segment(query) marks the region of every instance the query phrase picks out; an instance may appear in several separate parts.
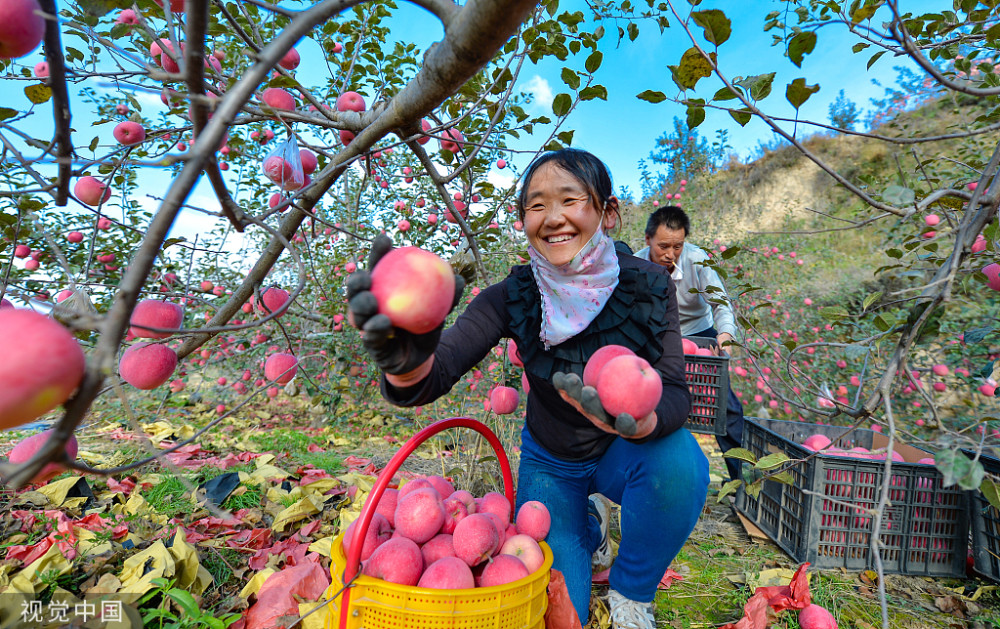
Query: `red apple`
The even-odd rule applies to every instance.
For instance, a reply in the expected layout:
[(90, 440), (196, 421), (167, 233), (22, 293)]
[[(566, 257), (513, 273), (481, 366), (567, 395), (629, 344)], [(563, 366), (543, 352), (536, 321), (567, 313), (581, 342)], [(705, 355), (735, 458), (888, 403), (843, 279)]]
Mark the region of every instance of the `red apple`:
[(182, 326), (183, 310), (179, 305), (158, 300), (148, 299), (142, 301), (137, 304), (130, 319), (131, 331), (135, 337), (161, 339), (168, 338), (174, 333), (170, 332), (155, 332), (147, 328), (161, 328), (178, 329)]
[(336, 101), (336, 109), (340, 112), (350, 111), (361, 112), (365, 111), (365, 102), (363, 98), (359, 93), (352, 91), (348, 91), (341, 94)]
[(140, 19), (133, 9), (122, 9), (118, 15), (115, 21), (116, 24), (131, 24), (129, 25), (139, 24)]
[(421, 551), (425, 566), (429, 566), (436, 561), (444, 557), (455, 557), (454, 548), (451, 534), (444, 533), (440, 533), (421, 545)]
[(470, 567), (457, 557), (444, 557), (431, 564), (426, 568), (417, 585), (424, 588), (453, 590), (460, 589), (470, 589), (475, 587), (474, 578)]
[(514, 556), (521, 560), (529, 574), (533, 573), (541, 567), (544, 562), (544, 553), (536, 540), (531, 536), (524, 534), (517, 534), (507, 538), (501, 547), (498, 556), (509, 555)]
[(266, 379), (282, 385), (286, 384), (291, 381), (297, 372), (297, 358), (291, 354), (285, 353), (276, 353), (269, 356), (266, 360), (264, 370)]
[(622, 413), (628, 413), (637, 419), (645, 417), (654, 411), (661, 397), (663, 384), (659, 373), (639, 356), (619, 356), (610, 360), (599, 373), (596, 388), (602, 404), (606, 410), (613, 418)]
[(178, 358), (175, 352), (164, 344), (139, 343), (130, 347), (123, 353), (119, 365), (119, 373), (124, 380), (138, 389), (147, 390), (155, 389), (169, 380), (177, 366)]
[[(47, 430), (22, 440), (11, 450), (8, 456), (9, 464), (20, 464), (28, 462), (48, 440), (54, 430)], [(65, 468), (61, 465), (54, 463), (48, 463), (38, 472), (31, 482), (36, 483), (43, 483), (60, 474)], [(75, 459), (78, 452), (78, 445), (76, 437), (72, 435), (65, 445), (65, 450), (68, 458)]]
[(67, 240), (72, 243), (81, 243), (84, 237), (82, 233), (76, 231), (72, 231), (67, 234)]
[(469, 514), (477, 512), (477, 504), (473, 495), (469, 492), (465, 490), (456, 490), (447, 498), (454, 498), (461, 501), (465, 504)]
[(489, 559), (499, 547), (500, 543), (499, 533), (491, 518), (484, 514), (474, 513), (461, 520), (456, 527), (453, 537), (453, 542), (456, 556), (471, 567)]
[(0, 58), (9, 59), (22, 57), (30, 53), (41, 43), (45, 30), (45, 21), (39, 3), (35, 0), (3, 0), (0, 4)]
[(445, 512), (445, 520), (441, 527), (440, 532), (451, 535), (458, 523), (468, 515), (468, 510), (464, 502), (455, 498), (447, 498), (442, 501), (443, 508)]
[(21, 259), (26, 258), (31, 255), (31, 248), (26, 245), (16, 245), (14, 252), (14, 257)]
[(476, 500), (477, 506), (477, 513), (494, 513), (501, 521), (501, 525), (498, 530), (503, 531), (511, 520), (511, 512), (512, 510), (510, 502), (505, 495), (498, 492), (488, 492), (483, 497)]
[(994, 263), (983, 268), (982, 271), (987, 277), (988, 281), (987, 286), (994, 291), (1000, 291), (1000, 264)]
[(582, 381), (585, 386), (596, 386), (598, 375), (605, 365), (613, 358), (624, 355), (635, 356), (635, 353), (630, 349), (620, 345), (610, 344), (602, 347), (595, 351), (587, 361), (584, 369)]
[(53, 409), (67, 400), (80, 383), (84, 375), (85, 361), (83, 350), (69, 331), (57, 322), (32, 310), (3, 307), (0, 311), (0, 345), (8, 354), (8, 359), (0, 362), (0, 430), (26, 423)]
[(416, 247), (403, 247), (394, 249), (382, 257), (371, 273), (372, 291), (378, 303), (379, 312), (388, 316), (393, 325), (416, 334), (427, 333), (441, 325), (451, 309), (455, 291), (454, 274), (449, 264), (435, 254)]
[(427, 489), (420, 489), (399, 497), (394, 518), (395, 526), (395, 532), (420, 544), (426, 542), (438, 534), (445, 520), (445, 514), (440, 495), (435, 490)]
[(519, 394), (517, 390), (511, 387), (499, 386), (491, 390), (489, 398), (491, 407), (494, 412), (499, 415), (512, 414), (516, 409), (519, 402)]
[(318, 166), (317, 156), (311, 151), (307, 149), (299, 149), (300, 157), (304, 174), (310, 175), (315, 171)]
[(104, 183), (91, 176), (85, 176), (78, 179), (74, 187), (74, 195), (82, 202), (91, 206), (97, 206), (109, 200), (111, 196), (111, 191)]
[(301, 60), (300, 55), (294, 47), (287, 52), (279, 62), (279, 66), (287, 70), (295, 70), (298, 66)]
[(816, 604), (810, 604), (799, 612), (798, 621), (801, 629), (838, 629), (837, 622), (831, 613), (823, 607)]
[(814, 451), (818, 451), (829, 447), (832, 443), (831, 439), (825, 435), (818, 433), (816, 433), (811, 435), (804, 440), (802, 445), (806, 448)]
[(456, 154), (464, 143), (464, 136), (458, 129), (453, 127), (445, 130), (442, 134), (444, 136), (440, 141), (441, 149), (449, 151)]
[(686, 338), (682, 338), (682, 350), (685, 355), (694, 355), (698, 354), (698, 350), (700, 349), (699, 345), (695, 342)]
[(37, 78), (47, 78), (49, 75), (49, 65), (47, 61), (42, 61), (34, 65), (34, 73)]
[(278, 88), (269, 88), (264, 90), (261, 100), (264, 104), (274, 109), (293, 111), (295, 108), (295, 102), (294, 98), (288, 91)]
[(114, 128), (113, 133), (114, 137), (120, 144), (128, 146), (139, 144), (145, 140), (146, 135), (144, 127), (139, 123), (131, 121), (125, 121), (120, 123)]
[[(170, 6), (171, 12), (176, 13), (184, 13), (185, 9), (185, 0), (170, 0)], [(154, 0), (155, 3), (161, 7), (163, 7), (163, 0)]]
[(393, 537), (376, 548), (368, 560), (363, 563), (363, 574), (394, 583), (411, 586), (417, 584), (423, 571), (423, 561), (420, 549), (416, 543), (406, 537)]
[(493, 558), (484, 569), (479, 583), (480, 587), (492, 587), (512, 583), (528, 576), (530, 573), (525, 565), (519, 558), (512, 555), (500, 554)]
[(507, 164), (505, 160), (503, 159), (498, 159), (496, 164), (499, 169), (503, 169), (505, 168)]
[[(360, 557), (362, 561), (367, 560), (378, 547), (390, 539), (392, 534), (392, 527), (384, 516), (376, 512), (373, 517), (365, 534)], [(355, 540), (357, 525), (360, 520), (360, 517), (351, 522), (344, 533), (343, 542), (345, 554), (349, 554)]]
[(544, 504), (538, 501), (527, 501), (520, 508), (517, 513), (516, 520), (516, 528), (518, 533), (528, 535), (535, 540), (540, 542), (545, 539), (550, 529), (551, 523), (551, 516), (547, 508)]
[(15, 308), (15, 307), (12, 302), (11, 302), (5, 298), (3, 298), (0, 302), (0, 309), (11, 309)]
[[(263, 316), (276, 312), (284, 307), (289, 300), (290, 294), (283, 289), (274, 286), (270, 286), (261, 293), (261, 302), (255, 304), (257, 311)], [(279, 319), (284, 313), (278, 315)]]

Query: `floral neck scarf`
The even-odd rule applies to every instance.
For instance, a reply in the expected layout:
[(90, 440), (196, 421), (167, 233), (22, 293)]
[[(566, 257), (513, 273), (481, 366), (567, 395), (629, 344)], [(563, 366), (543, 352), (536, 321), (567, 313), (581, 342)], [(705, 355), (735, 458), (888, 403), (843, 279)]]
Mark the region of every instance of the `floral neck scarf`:
[(619, 265), (612, 239), (599, 226), (597, 231), (570, 262), (562, 266), (554, 266), (532, 247), (528, 248), (532, 271), (541, 296), (542, 319), (539, 337), (546, 350), (567, 340), (585, 329), (596, 317), (604, 307), (618, 283)]

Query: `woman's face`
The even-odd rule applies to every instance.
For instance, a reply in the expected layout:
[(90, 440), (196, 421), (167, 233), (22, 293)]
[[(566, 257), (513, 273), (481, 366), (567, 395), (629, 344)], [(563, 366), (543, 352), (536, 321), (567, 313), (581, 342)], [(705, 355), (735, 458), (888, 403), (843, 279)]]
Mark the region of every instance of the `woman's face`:
[(560, 266), (569, 263), (590, 239), (602, 224), (606, 231), (614, 227), (615, 219), (613, 212), (603, 212), (595, 206), (589, 191), (583, 183), (568, 172), (550, 162), (540, 167), (534, 174), (529, 184), (525, 204), (524, 230), (529, 242), (534, 249), (553, 265)]

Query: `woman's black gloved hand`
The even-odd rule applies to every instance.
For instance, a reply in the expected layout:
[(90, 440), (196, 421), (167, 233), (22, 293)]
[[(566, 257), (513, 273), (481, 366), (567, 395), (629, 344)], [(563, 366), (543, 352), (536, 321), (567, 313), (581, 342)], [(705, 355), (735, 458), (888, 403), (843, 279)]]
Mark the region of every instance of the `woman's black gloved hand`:
[[(580, 377), (573, 373), (556, 372), (553, 376), (553, 385), (560, 393), (565, 400), (576, 407), (580, 411), (596, 426), (604, 431), (619, 434), (626, 437), (634, 437), (639, 431), (639, 426), (636, 419), (631, 414), (623, 412), (616, 417), (609, 416), (600, 400), (596, 389), (592, 386), (584, 386)], [(652, 421), (655, 423), (655, 414)]]
[[(396, 375), (409, 373), (427, 361), (433, 354), (443, 330), (443, 323), (432, 331), (422, 334), (415, 334), (393, 326), (388, 316), (379, 313), (377, 300), (371, 290), (371, 271), (382, 257), (393, 249), (391, 238), (381, 233), (374, 241), (369, 257), (367, 269), (355, 271), (346, 279), (349, 321), (362, 332), (362, 341), (366, 349), (383, 372)], [(451, 308), (456, 306), (464, 291), (465, 281), (461, 276), (455, 275), (455, 293)]]

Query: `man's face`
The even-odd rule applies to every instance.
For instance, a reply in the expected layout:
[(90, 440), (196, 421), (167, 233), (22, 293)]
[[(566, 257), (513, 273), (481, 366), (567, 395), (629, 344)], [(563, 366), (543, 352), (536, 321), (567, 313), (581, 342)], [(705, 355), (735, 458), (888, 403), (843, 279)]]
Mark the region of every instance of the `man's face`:
[(686, 235), (683, 229), (669, 229), (664, 225), (660, 225), (652, 237), (647, 236), (645, 240), (650, 249), (649, 254), (650, 260), (667, 268), (671, 272), (675, 269), (675, 264), (683, 249)]

